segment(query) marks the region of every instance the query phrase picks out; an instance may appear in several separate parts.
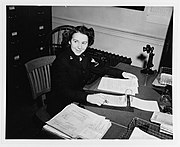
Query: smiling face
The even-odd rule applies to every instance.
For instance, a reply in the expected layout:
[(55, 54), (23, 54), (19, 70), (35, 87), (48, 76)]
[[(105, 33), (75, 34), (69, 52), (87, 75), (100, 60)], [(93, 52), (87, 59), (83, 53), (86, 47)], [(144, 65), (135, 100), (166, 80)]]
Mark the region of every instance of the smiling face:
[(71, 40), (70, 39), (71, 49), (73, 51), (75, 55), (79, 56), (80, 55), (87, 49), (88, 43), (88, 36), (79, 32), (75, 33), (74, 33)]

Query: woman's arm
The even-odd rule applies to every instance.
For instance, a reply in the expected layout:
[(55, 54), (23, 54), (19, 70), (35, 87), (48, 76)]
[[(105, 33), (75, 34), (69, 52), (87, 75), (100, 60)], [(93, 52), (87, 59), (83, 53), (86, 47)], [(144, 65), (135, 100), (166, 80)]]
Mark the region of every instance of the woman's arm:
[(93, 58), (90, 63), (90, 70), (91, 72), (100, 76), (108, 75), (112, 77), (119, 78), (123, 78), (122, 74), (123, 72), (123, 71), (114, 67), (105, 65), (106, 64), (96, 62)]
[(71, 69), (71, 67), (66, 59), (62, 57), (62, 58), (57, 59), (53, 64), (51, 74), (52, 72), (52, 89), (57, 95), (61, 95), (66, 98), (66, 101), (73, 102), (85, 102), (87, 95), (89, 94), (79, 88), (78, 87), (74, 88), (73, 83), (77, 81), (72, 81), (72, 80), (69, 76), (69, 74), (73, 74), (74, 73), (69, 73), (69, 69)]

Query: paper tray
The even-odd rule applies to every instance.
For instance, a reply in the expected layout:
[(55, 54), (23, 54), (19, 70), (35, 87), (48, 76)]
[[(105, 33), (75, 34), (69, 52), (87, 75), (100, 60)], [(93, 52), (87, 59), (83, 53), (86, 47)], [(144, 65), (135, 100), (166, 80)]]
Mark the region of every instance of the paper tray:
[(123, 135), (123, 139), (129, 139), (135, 127), (137, 127), (143, 131), (149, 134), (159, 138), (162, 139), (173, 139), (173, 136), (168, 134), (163, 133), (158, 130), (160, 130), (160, 126), (158, 124), (152, 123), (150, 122), (137, 117), (135, 117), (135, 119), (134, 117), (128, 126), (127, 132)]

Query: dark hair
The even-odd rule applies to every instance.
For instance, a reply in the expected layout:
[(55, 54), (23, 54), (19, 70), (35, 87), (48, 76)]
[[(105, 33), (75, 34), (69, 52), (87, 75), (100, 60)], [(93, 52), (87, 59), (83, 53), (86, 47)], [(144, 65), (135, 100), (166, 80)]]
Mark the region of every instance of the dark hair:
[(74, 33), (75, 33), (79, 32), (88, 36), (88, 46), (91, 46), (94, 42), (94, 35), (95, 37), (94, 33), (94, 29), (93, 28), (89, 28), (89, 30), (86, 26), (82, 25), (83, 26), (79, 26), (73, 27), (75, 28), (71, 30), (69, 36), (69, 40), (71, 40)]

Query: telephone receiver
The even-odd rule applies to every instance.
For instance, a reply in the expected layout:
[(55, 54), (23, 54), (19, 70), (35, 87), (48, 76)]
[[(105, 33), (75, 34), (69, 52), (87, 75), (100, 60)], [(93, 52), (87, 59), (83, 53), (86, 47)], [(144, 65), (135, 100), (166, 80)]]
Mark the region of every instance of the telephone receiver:
[(151, 75), (155, 73), (154, 72), (151, 68), (154, 66), (153, 62), (153, 58), (155, 54), (153, 53), (154, 47), (151, 47), (148, 43), (145, 48), (144, 46), (143, 48), (143, 52), (145, 52), (146, 51), (149, 55), (147, 64), (145, 68), (141, 70), (141, 73), (147, 74)]

